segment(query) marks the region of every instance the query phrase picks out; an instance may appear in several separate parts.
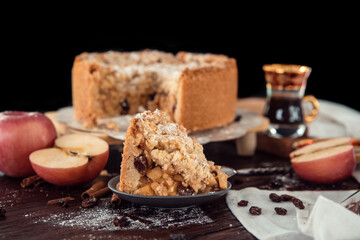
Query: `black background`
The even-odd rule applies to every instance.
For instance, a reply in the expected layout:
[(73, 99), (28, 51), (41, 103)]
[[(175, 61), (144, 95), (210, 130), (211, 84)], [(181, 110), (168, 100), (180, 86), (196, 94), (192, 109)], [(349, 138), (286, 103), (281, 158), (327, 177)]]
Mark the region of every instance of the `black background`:
[[(0, 103), (0, 110), (48, 111), (71, 105), (71, 69), (75, 56), (85, 51), (91, 52), (111, 50), (130, 51), (148, 48), (161, 50), (175, 53), (181, 50), (185, 51), (219, 53), (236, 58), (239, 71), (239, 86), (238, 97), (265, 96), (265, 83), (262, 66), (267, 63), (287, 63), (307, 65), (313, 69), (308, 82), (306, 93), (314, 95), (318, 98), (341, 103), (355, 109), (360, 110), (359, 83), (359, 47), (356, 39), (352, 36), (353, 32), (345, 32), (324, 31), (320, 30), (315, 34), (306, 34), (302, 31), (291, 31), (287, 34), (277, 34), (271, 31), (255, 35), (250, 34), (211, 34), (197, 36), (184, 32), (172, 36), (156, 35), (135, 35), (128, 34), (113, 36), (106, 34), (82, 34), (80, 38), (72, 35), (50, 36), (43, 34), (27, 34), (23, 36), (9, 37), (4, 38), (7, 44), (2, 44), (2, 69)], [(241, 33), (241, 29), (237, 32)]]

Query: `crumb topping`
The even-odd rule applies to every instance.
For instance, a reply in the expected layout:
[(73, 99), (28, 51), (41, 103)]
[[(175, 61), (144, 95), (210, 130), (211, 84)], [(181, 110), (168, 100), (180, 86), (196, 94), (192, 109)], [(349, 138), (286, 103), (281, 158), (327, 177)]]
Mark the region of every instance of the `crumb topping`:
[[(169, 53), (153, 50), (144, 50), (135, 52), (124, 52), (110, 51), (99, 53), (83, 53), (77, 56), (73, 69), (74, 84), (73, 88), (75, 116), (77, 119), (85, 121), (83, 126), (91, 128), (101, 119), (109, 118), (121, 115), (132, 115), (138, 113), (142, 109), (151, 110), (160, 109), (170, 115), (172, 120), (177, 119), (181, 116), (178, 110), (183, 105), (177, 101), (181, 95), (183, 79), (188, 79), (190, 75), (202, 76), (209, 78), (213, 70), (222, 71), (221, 69), (228, 69), (232, 63), (225, 55), (180, 52), (176, 54)], [(197, 128), (189, 126), (189, 130), (194, 130)], [(87, 95), (81, 90), (85, 87)], [(89, 85), (86, 87), (82, 81), (86, 82)]]
[[(184, 179), (183, 185), (190, 186), (196, 192), (203, 190), (212, 182), (214, 177), (211, 172), (215, 170), (214, 162), (207, 161), (203, 152), (203, 147), (195, 140), (187, 135), (185, 128), (175, 123), (170, 122), (170, 118), (165, 113), (155, 110), (154, 112), (148, 111), (140, 113), (135, 116), (138, 133), (139, 145), (142, 141), (144, 145), (144, 149), (148, 150), (149, 155), (156, 165), (161, 166), (163, 170), (171, 175), (180, 174)], [(160, 190), (162, 186), (160, 185), (155, 187)]]
[(137, 69), (149, 69), (166, 70), (170, 72), (174, 71), (175, 69), (182, 70), (186, 68), (193, 68), (216, 65), (218, 67), (224, 66), (224, 64), (228, 59), (225, 55), (205, 54), (196, 54), (180, 52), (176, 55), (154, 50), (144, 50), (146, 51), (130, 52), (125, 52), (109, 51), (101, 53), (84, 53), (80, 55), (80, 57), (87, 60), (99, 62), (103, 66), (107, 66), (119, 71), (119, 70), (128, 71), (133, 67)]

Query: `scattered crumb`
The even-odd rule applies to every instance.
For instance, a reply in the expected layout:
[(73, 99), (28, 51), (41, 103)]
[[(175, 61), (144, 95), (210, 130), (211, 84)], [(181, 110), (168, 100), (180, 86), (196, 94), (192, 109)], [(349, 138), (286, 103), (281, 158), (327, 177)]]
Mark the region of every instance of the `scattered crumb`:
[(104, 169), (104, 171), (103, 169), (100, 173), (100, 176), (106, 176), (104, 177), (108, 176), (109, 176), (109, 175), (108, 171)]

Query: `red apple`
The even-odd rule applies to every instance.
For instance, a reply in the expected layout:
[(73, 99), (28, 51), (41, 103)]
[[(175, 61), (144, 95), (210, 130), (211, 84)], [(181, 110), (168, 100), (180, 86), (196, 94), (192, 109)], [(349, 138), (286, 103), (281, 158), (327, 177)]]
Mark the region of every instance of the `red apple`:
[(312, 182), (321, 183), (333, 183), (347, 178), (351, 175), (354, 170), (356, 166), (356, 161), (355, 156), (354, 149), (352, 145), (345, 145), (333, 147), (326, 148), (326, 144), (322, 144), (323, 148), (321, 150), (317, 149), (317, 151), (305, 153), (297, 157), (292, 158), (291, 161), (293, 168), (297, 175), (304, 179)]
[(30, 156), (31, 163), (36, 173), (44, 180), (50, 183), (57, 185), (65, 186), (82, 184), (92, 180), (97, 177), (106, 164), (109, 156), (109, 146), (107, 142), (97, 137), (87, 134), (69, 134), (56, 139), (54, 148), (43, 149), (33, 152)]
[(8, 176), (17, 177), (25, 177), (36, 174), (35, 173), (30, 163), (29, 158), (30, 153), (39, 149), (52, 147), (57, 134), (53, 124), (46, 116), (38, 112), (5, 111), (0, 113), (0, 170)]
[(290, 153), (290, 158), (301, 156), (301, 155), (309, 153), (314, 152), (325, 149), (325, 148), (329, 148), (337, 146), (346, 145), (352, 145), (352, 139), (347, 137), (342, 137), (344, 138), (335, 138), (318, 142), (308, 145), (305, 146), (294, 151)]

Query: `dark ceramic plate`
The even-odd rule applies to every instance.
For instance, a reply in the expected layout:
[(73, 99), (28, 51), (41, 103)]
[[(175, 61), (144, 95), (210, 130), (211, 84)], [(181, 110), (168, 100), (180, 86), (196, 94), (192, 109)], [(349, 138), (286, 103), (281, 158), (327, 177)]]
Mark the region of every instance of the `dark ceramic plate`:
[(168, 208), (176, 208), (185, 207), (204, 204), (205, 203), (210, 202), (221, 197), (226, 194), (231, 187), (231, 184), (228, 180), (228, 185), (227, 189), (221, 190), (219, 191), (202, 194), (186, 196), (152, 196), (138, 195), (126, 193), (122, 192), (117, 189), (117, 185), (119, 181), (120, 176), (116, 176), (108, 182), (108, 186), (111, 190), (114, 193), (122, 199), (136, 204), (149, 206), (153, 207)]

